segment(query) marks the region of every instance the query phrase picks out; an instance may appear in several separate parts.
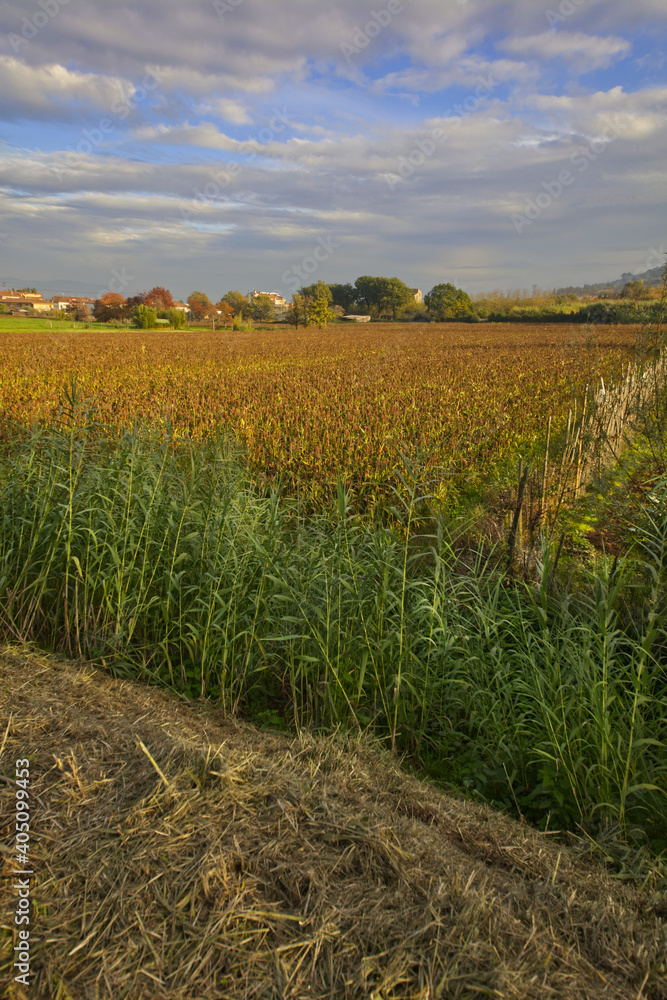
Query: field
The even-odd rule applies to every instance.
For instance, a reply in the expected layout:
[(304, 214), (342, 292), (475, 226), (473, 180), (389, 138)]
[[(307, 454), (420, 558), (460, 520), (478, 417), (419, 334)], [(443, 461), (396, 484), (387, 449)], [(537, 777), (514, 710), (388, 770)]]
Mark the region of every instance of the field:
[(330, 497), (340, 477), (354, 496), (370, 503), (397, 482), (398, 450), (426, 458), (440, 484), (491, 471), (494, 463), (511, 458), (545, 432), (548, 417), (554, 418), (554, 433), (561, 430), (575, 391), (617, 373), (633, 352), (636, 331), (627, 327), (597, 328), (593, 338), (588, 328), (478, 324), (380, 324), (367, 327), (334, 326), (324, 331), (312, 330), (143, 332), (120, 330), (0, 330), (0, 434), (13, 435), (16, 424), (29, 424), (39, 418), (48, 423), (57, 413), (65, 384), (76, 374), (83, 396), (95, 399), (97, 419), (117, 429), (139, 422), (169, 427), (172, 436), (198, 442), (226, 427), (243, 446), (255, 471), (271, 479), (279, 475), (287, 488), (314, 497)]
[(98, 324), (77, 322), (73, 319), (57, 319), (26, 317), (14, 317), (0, 313), (0, 332), (24, 333), (29, 334), (39, 331), (52, 331), (57, 334), (64, 331), (69, 334), (95, 326), (96, 329), (112, 329), (111, 324)]

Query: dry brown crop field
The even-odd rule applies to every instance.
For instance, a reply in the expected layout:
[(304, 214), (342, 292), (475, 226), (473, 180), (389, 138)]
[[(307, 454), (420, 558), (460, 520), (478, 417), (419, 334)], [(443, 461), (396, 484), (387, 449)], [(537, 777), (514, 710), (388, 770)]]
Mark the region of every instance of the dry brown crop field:
[(247, 450), (252, 466), (270, 476), (281, 474), (290, 486), (303, 488), (313, 497), (326, 492), (343, 475), (354, 492), (369, 498), (391, 482), (401, 442), (412, 454), (432, 452), (431, 464), (455, 474), (489, 469), (495, 461), (515, 455), (520, 445), (543, 433), (550, 415), (557, 431), (571, 402), (573, 387), (610, 379), (633, 354), (636, 330), (626, 326), (588, 328), (577, 325), (414, 324), (332, 325), (327, 330), (282, 328), (241, 332), (91, 330), (63, 331), (28, 330), (24, 323), (14, 331), (0, 331), (0, 435), (6, 439), (20, 425), (55, 416), (66, 380), (76, 373), (87, 396), (96, 398), (98, 418), (115, 428), (128, 427), (138, 420), (158, 425), (168, 417), (175, 435), (200, 440), (223, 427), (230, 428)]

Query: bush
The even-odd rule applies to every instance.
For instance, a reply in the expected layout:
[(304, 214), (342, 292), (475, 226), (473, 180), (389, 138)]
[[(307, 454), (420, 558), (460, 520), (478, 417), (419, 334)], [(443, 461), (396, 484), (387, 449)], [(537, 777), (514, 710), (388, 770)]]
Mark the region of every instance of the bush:
[(172, 326), (176, 330), (183, 330), (186, 326), (186, 315), (183, 310), (175, 309), (169, 309), (159, 315), (162, 317), (168, 319)]
[(516, 307), (510, 310), (493, 310), (488, 313), (488, 321), (493, 322), (519, 323), (524, 322), (534, 324), (543, 323), (636, 324), (652, 324), (660, 321), (663, 310), (661, 303), (655, 302), (648, 304), (636, 305), (629, 303), (613, 303), (599, 302), (571, 312), (557, 307), (549, 307), (542, 309), (531, 307)]
[(598, 303), (585, 307), (577, 314), (579, 322), (587, 322), (597, 324), (609, 324), (613, 323), (626, 324), (633, 324), (658, 322), (661, 316), (662, 308), (661, 303), (654, 302), (650, 304), (634, 305), (629, 302), (621, 303)]
[(235, 331), (250, 331), (254, 329), (253, 325), (251, 321), (244, 322), (241, 315), (239, 314), (234, 317), (232, 329)]
[(136, 327), (140, 329), (150, 329), (155, 327), (158, 316), (155, 309), (145, 305), (141, 304), (135, 307), (133, 318), (133, 322)]

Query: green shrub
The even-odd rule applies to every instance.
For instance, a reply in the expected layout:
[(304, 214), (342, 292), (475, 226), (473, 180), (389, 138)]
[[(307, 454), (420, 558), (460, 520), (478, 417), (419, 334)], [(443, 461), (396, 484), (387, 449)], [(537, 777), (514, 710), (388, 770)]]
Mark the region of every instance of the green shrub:
[(544, 323), (619, 324), (654, 324), (664, 318), (664, 309), (660, 302), (653, 302), (649, 304), (617, 303), (598, 302), (573, 311), (555, 306), (542, 309), (534, 307), (514, 307), (508, 310), (491, 310), (488, 314), (488, 320), (492, 322), (525, 322), (533, 324)]
[(156, 310), (143, 304), (139, 304), (135, 308), (133, 315), (133, 322), (135, 326), (140, 329), (150, 329), (155, 327), (158, 316)]
[(235, 331), (250, 331), (254, 329), (252, 321), (244, 321), (240, 314), (234, 317), (232, 329)]
[(641, 324), (658, 322), (663, 311), (662, 304), (658, 302), (636, 305), (631, 302), (615, 303), (605, 303), (601, 302), (582, 308), (578, 314), (578, 321), (596, 324)]
[(169, 309), (164, 314), (164, 318), (168, 319), (172, 326), (176, 330), (183, 330), (186, 326), (186, 315), (183, 310), (175, 309)]

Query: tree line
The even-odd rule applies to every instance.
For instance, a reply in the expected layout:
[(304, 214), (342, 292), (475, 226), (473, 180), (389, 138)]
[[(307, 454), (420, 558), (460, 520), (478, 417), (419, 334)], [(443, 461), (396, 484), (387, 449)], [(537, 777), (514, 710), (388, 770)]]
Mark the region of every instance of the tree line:
[(470, 298), (465, 292), (450, 283), (437, 284), (425, 297), (423, 304), (415, 301), (415, 291), (399, 279), (366, 275), (357, 278), (354, 284), (326, 283), (321, 281), (301, 288), (296, 296), (312, 304), (318, 303), (317, 310), (321, 311), (324, 298), (334, 315), (367, 314), (373, 319), (429, 318), (439, 320), (473, 318), (474, 308)]
[[(425, 318), (438, 320), (455, 319), (462, 320), (474, 318), (475, 311), (469, 295), (449, 283), (438, 284), (426, 295), (423, 303), (416, 302), (414, 291), (397, 278), (366, 276), (358, 277), (354, 284), (326, 283), (322, 281), (301, 288), (282, 317), (288, 323), (295, 326), (326, 326), (328, 322), (347, 314), (368, 314), (374, 319), (388, 319)], [(158, 320), (166, 320), (178, 329), (186, 324), (185, 311), (177, 308), (171, 292), (163, 287), (157, 286), (149, 291), (126, 298), (117, 292), (108, 292), (95, 302), (93, 315), (99, 322), (133, 321), (135, 325), (144, 328), (155, 326)], [(274, 303), (268, 295), (255, 296), (250, 300), (238, 291), (229, 291), (215, 304), (203, 291), (193, 291), (187, 299), (190, 318), (196, 322), (208, 321), (226, 326), (250, 319), (260, 322), (272, 322), (276, 317)]]
[[(132, 320), (137, 327), (148, 328), (154, 326), (159, 319), (165, 319), (178, 329), (186, 325), (186, 315), (182, 308), (178, 308), (171, 292), (163, 287), (157, 286), (149, 291), (126, 298), (119, 293), (108, 292), (95, 302), (93, 315), (99, 322), (111, 322)], [(240, 291), (230, 290), (217, 303), (213, 303), (205, 292), (193, 291), (187, 300), (190, 318), (197, 322), (209, 321), (226, 326), (237, 320), (253, 319), (260, 321), (271, 321), (274, 317), (273, 301), (267, 296), (257, 296), (250, 301)]]

